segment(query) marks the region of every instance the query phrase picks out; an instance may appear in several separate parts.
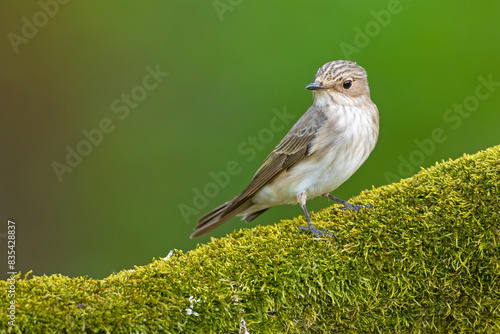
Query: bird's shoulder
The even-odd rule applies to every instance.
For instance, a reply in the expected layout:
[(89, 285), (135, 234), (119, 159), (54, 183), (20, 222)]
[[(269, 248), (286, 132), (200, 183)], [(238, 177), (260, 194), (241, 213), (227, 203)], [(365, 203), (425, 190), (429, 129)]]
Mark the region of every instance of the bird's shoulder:
[(324, 127), (327, 122), (327, 115), (324, 109), (312, 105), (294, 125), (268, 156), (257, 173), (258, 174), (260, 170), (273, 161), (280, 158), (284, 160), (288, 156), (304, 153), (312, 153), (310, 152), (304, 152), (307, 148), (312, 146), (322, 127)]
[(326, 125), (328, 118), (324, 109), (313, 105), (308, 109), (267, 157), (257, 171), (247, 188), (234, 200), (233, 207), (247, 200), (263, 187), (283, 172), (291, 168), (309, 155), (313, 153), (311, 149), (314, 145), (315, 140), (322, 128)]

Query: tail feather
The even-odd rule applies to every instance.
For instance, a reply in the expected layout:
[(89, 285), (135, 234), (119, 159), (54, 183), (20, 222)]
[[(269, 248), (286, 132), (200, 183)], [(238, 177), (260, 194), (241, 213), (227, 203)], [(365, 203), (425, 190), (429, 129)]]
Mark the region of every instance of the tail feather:
[(262, 214), (263, 213), (269, 209), (270, 208), (267, 208), (262, 210), (246, 215), (245, 218), (245, 222), (247, 223), (252, 221)]
[(206, 214), (199, 218), (198, 222), (195, 228), (196, 229), (200, 228), (207, 224), (212, 220), (218, 217), (221, 217), (227, 209), (231, 204), (233, 200), (231, 200), (219, 206)]
[(235, 207), (234, 205), (234, 200), (238, 198), (238, 196), (223, 204), (206, 214), (200, 218), (194, 232), (190, 236), (191, 239), (201, 236), (211, 231), (235, 216), (249, 209), (253, 204), (250, 199), (247, 201)]

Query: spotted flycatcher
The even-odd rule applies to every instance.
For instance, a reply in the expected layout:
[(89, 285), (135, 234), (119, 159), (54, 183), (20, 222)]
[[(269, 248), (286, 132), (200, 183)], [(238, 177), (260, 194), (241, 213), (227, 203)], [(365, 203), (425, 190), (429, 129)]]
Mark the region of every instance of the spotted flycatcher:
[(379, 116), (377, 106), (371, 101), (366, 71), (362, 67), (351, 61), (338, 60), (327, 63), (319, 69), (313, 82), (305, 87), (313, 92), (313, 104), (268, 156), (258, 170), (247, 188), (240, 194), (200, 218), (191, 238), (198, 237), (211, 231), (234, 216), (243, 216), (246, 222), (250, 222), (275, 205), (300, 203), (309, 226), (299, 226), (300, 229), (309, 230), (317, 237), (324, 235), (334, 235), (324, 230), (317, 230), (310, 219), (306, 206), (307, 200), (321, 195), (344, 205), (338, 209), (351, 209), (359, 211), (363, 207), (373, 208), (369, 205), (354, 205), (328, 194), (349, 178), (365, 161), (376, 145), (379, 129)]

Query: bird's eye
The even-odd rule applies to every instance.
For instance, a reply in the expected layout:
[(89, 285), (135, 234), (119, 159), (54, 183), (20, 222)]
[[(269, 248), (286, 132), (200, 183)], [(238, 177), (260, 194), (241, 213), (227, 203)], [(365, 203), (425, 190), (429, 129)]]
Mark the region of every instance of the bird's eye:
[(344, 89), (348, 89), (352, 86), (352, 82), (351, 80), (347, 80), (343, 82), (343, 87)]

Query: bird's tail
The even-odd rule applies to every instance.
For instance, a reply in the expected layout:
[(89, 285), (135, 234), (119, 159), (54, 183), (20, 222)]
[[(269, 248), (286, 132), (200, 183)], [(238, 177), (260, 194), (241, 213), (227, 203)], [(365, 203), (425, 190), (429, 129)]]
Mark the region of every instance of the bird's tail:
[(228, 201), (216, 208), (211, 211), (200, 218), (195, 228), (194, 227), (195, 232), (192, 233), (190, 237), (192, 239), (203, 235), (211, 231), (222, 224), (243, 211), (242, 206), (235, 207), (234, 209), (230, 210), (238, 196)]
[(257, 212), (252, 212), (251, 208), (254, 204), (250, 198), (242, 202), (238, 195), (236, 197), (226, 202), (203, 216), (199, 219), (196, 227), (190, 237), (192, 239), (203, 235), (213, 230), (235, 216), (240, 215), (246, 215), (245, 220), (247, 222), (251, 221), (268, 209), (261, 210)]

